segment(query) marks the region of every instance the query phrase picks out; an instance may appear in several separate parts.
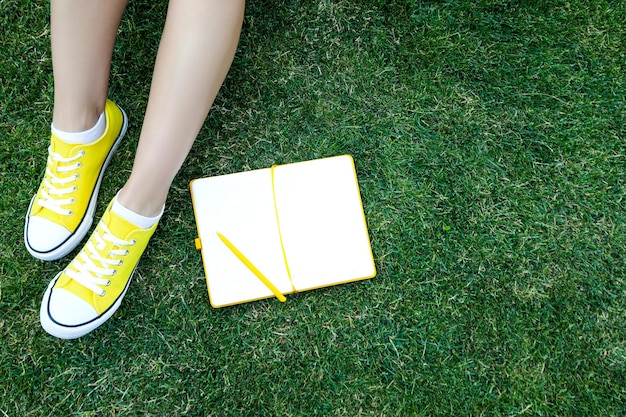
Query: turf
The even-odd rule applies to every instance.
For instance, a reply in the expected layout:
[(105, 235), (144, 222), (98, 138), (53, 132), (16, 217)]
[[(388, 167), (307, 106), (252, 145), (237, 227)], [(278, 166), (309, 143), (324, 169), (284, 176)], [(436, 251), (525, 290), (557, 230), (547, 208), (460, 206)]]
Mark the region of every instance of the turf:
[[(237, 56), (213, 109), (172, 188), (165, 217), (141, 263), (133, 285), (118, 313), (100, 329), (74, 342), (47, 337), (38, 322), (39, 301), (48, 281), (68, 260), (45, 263), (33, 260), (22, 245), (23, 218), (44, 166), (53, 99), (47, 1), (0, 0), (0, 132), (4, 146), (0, 149), (0, 412), (6, 416), (213, 415), (217, 416), (626, 415), (626, 217), (624, 196), (626, 184), (626, 7), (623, 1), (429, 1), (387, 0), (249, 1)], [(378, 274), (375, 279), (291, 296), (285, 304), (269, 300), (216, 310), (208, 302), (200, 255), (194, 248), (195, 226), (188, 187), (191, 179), (346, 153), (355, 158)], [(110, 93), (132, 117), (128, 137), (108, 170), (100, 201), (109, 201), (130, 173), (166, 5), (143, 0), (130, 3), (121, 25), (113, 63)]]

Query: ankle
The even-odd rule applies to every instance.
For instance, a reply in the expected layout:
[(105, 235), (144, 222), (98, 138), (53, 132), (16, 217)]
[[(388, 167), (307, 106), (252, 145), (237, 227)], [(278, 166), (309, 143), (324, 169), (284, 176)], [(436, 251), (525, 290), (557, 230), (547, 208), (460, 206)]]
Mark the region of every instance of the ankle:
[(92, 128), (97, 124), (99, 119), (104, 111), (104, 106), (98, 106), (91, 108), (82, 108), (75, 111), (72, 109), (55, 106), (53, 113), (53, 119), (52, 124), (54, 128), (67, 133), (76, 133), (83, 132)]
[(93, 126), (87, 129), (77, 132), (69, 132), (59, 128), (53, 123), (51, 126), (52, 133), (66, 143), (75, 144), (90, 144), (102, 137), (106, 130), (106, 119), (105, 114), (103, 111)]
[(123, 207), (139, 215), (150, 218), (157, 218), (161, 216), (164, 210), (164, 206), (165, 202), (164, 199), (160, 199), (153, 196), (146, 197), (140, 194), (133, 192), (125, 187), (117, 193), (116, 199)]
[(163, 213), (164, 206), (161, 211), (158, 215), (150, 217), (139, 214), (129, 209), (119, 202), (119, 200), (116, 196), (111, 207), (111, 211), (115, 213), (122, 218), (140, 228), (145, 230), (149, 229), (155, 225), (160, 219)]

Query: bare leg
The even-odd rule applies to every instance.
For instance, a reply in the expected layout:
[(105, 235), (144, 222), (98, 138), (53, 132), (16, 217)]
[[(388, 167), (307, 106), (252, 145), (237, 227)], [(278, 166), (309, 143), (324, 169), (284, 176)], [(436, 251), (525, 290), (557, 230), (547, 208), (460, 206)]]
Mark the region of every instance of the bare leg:
[(117, 31), (127, 0), (86, 1), (64, 0), (52, 0), (51, 7), (52, 56), (54, 79), (54, 99), (53, 122), (56, 128), (69, 132), (83, 131), (93, 126), (104, 109), (107, 93), (112, 53)]
[(235, 53), (243, 20), (244, 0), (170, 0), (166, 22), (157, 57), (148, 104), (132, 172), (129, 179), (119, 194), (120, 203), (135, 212), (147, 216), (155, 216), (159, 214), (165, 202), (170, 185), (185, 159), (225, 78)]
[[(34, 257), (44, 260), (53, 260), (64, 256), (79, 244), (88, 231), (95, 211), (97, 195), (104, 170), (116, 145), (124, 135), (126, 123), (122, 112), (113, 103), (107, 105), (107, 88), (113, 48), (117, 29), (127, 0), (86, 1), (74, 0), (51, 0), (52, 57), (54, 80), (54, 95), (53, 128), (51, 133), (49, 151), (43, 178), (36, 194), (31, 201), (25, 220), (24, 238), (27, 249)], [(108, 106), (107, 115), (102, 114)]]
[[(243, 18), (244, 0), (170, 0), (167, 18), (157, 57), (147, 110), (131, 175), (110, 209), (105, 212), (88, 242), (70, 264), (52, 280), (42, 299), (40, 317), (43, 328), (52, 335), (64, 338), (80, 337), (101, 325), (116, 311), (125, 294), (130, 278), (158, 223), (145, 227), (128, 218), (133, 216), (144, 224), (142, 216), (155, 218), (160, 214), (172, 181), (187, 155), (222, 84), (234, 56)], [(78, 24), (87, 37), (76, 40), (77, 55), (73, 56), (70, 40), (73, 28), (71, 20), (63, 23), (70, 24), (67, 34), (61, 21), (54, 24), (55, 37), (66, 36), (66, 43), (60, 42), (56, 61), (77, 60), (81, 72), (65, 66), (58, 67), (59, 80), (55, 79), (55, 87), (61, 90), (55, 98), (54, 123), (64, 130), (72, 127), (79, 130), (81, 122), (88, 127), (102, 109), (105, 101), (112, 46), (122, 7), (118, 13), (88, 14), (98, 7), (94, 0), (72, 2), (53, 0), (64, 6), (86, 7), (89, 22), (96, 27), (97, 37)], [(108, 5), (111, 0), (103, 0), (97, 4)], [(78, 20), (86, 18), (81, 14)], [(75, 163), (77, 169), (83, 166)]]

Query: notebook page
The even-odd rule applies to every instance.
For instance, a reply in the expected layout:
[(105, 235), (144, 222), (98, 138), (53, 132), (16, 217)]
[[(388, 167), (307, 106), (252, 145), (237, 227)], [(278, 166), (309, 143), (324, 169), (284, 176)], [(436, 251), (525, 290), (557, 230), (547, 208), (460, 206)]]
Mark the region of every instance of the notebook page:
[(284, 263), (274, 208), (270, 169), (264, 169), (195, 180), (191, 185), (199, 235), (202, 243), (202, 252), (211, 302), (216, 307), (263, 298), (273, 297), (272, 293), (225, 245), (217, 236), (218, 231), (225, 236), (283, 293), (289, 293), (293, 291)]
[(326, 286), (375, 276), (375, 270), (353, 160), (349, 155), (341, 156), (279, 166), (275, 168), (274, 176), (276, 199), (282, 238), (294, 285), (298, 291)]

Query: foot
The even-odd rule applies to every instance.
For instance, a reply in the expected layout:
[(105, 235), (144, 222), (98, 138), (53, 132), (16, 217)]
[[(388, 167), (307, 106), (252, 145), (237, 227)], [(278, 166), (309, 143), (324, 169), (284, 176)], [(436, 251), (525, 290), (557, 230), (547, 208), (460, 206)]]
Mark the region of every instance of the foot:
[(142, 229), (124, 219), (111, 210), (111, 203), (87, 243), (66, 269), (58, 274), (50, 283), (43, 297), (40, 312), (40, 320), (43, 327), (50, 335), (65, 339), (73, 339), (84, 335), (100, 326), (115, 313), (127, 291), (135, 269), (157, 225), (156, 223), (148, 229)]
[(108, 100), (105, 107), (106, 128), (102, 137), (90, 144), (68, 144), (52, 134), (47, 164), (43, 180), (36, 194), (31, 201), (26, 218), (24, 233), (25, 245), (31, 255), (41, 260), (53, 260), (61, 258), (76, 248), (87, 233), (92, 223), (96, 205), (97, 197), (104, 172), (116, 150), (119, 146), (127, 128), (128, 122), (127, 116), (120, 107)]

